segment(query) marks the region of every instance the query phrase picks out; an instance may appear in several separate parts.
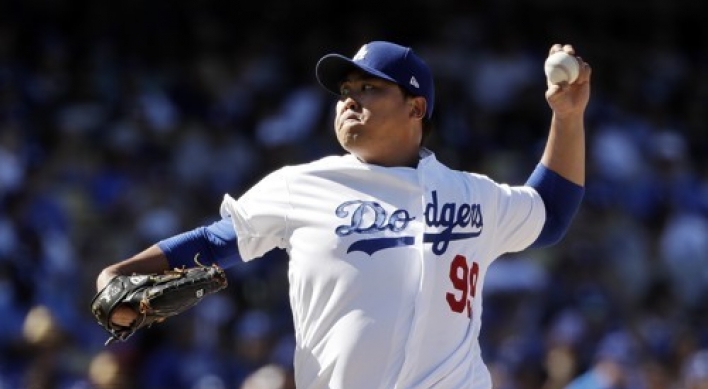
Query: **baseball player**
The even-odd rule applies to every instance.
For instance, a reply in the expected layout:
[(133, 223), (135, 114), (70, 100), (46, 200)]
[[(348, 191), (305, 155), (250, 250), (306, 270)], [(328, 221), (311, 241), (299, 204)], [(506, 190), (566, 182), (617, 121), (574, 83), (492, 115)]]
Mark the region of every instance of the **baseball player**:
[[(175, 267), (215, 264), (225, 267), (259, 258), (274, 248), (284, 248), (289, 255), (289, 291), (296, 341), (294, 364), (296, 385), (300, 389), (331, 388), (400, 388), (491, 389), (490, 374), (482, 359), (478, 339), (481, 327), (482, 289), (486, 272), (493, 260), (504, 253), (554, 244), (564, 236), (584, 194), (584, 113), (589, 100), (591, 67), (580, 58), (580, 77), (572, 84), (549, 85), (545, 96), (553, 113), (547, 143), (542, 158), (524, 186), (503, 185), (482, 174), (452, 170), (436, 160), (435, 154), (423, 146), (434, 109), (434, 82), (428, 66), (412, 49), (391, 42), (374, 41), (362, 46), (352, 58), (338, 54), (325, 55), (315, 66), (318, 83), (338, 97), (333, 131), (346, 154), (326, 157), (310, 163), (283, 167), (269, 174), (238, 198), (225, 194), (220, 210), (221, 220), (166, 239), (132, 257), (105, 268), (96, 280), (99, 290), (115, 275), (158, 272)], [(136, 316), (130, 309), (120, 309), (112, 317), (115, 324), (128, 325)], [(555, 44), (549, 52), (562, 50), (575, 54), (572, 46)]]

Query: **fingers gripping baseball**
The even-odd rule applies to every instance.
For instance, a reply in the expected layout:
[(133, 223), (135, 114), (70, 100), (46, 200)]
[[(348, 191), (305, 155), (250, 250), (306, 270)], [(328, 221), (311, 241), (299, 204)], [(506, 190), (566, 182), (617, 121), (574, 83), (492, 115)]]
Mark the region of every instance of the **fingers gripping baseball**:
[(576, 78), (572, 83), (560, 76), (554, 76), (558, 79), (553, 79), (548, 74), (550, 70), (548, 62), (546, 63), (547, 83), (547, 90), (545, 95), (549, 105), (556, 115), (563, 116), (577, 114), (581, 114), (585, 109), (589, 101), (590, 91), (590, 79), (592, 71), (591, 66), (578, 55), (572, 45), (568, 44), (563, 45), (559, 44), (554, 44), (549, 51), (548, 61), (553, 62), (562, 67), (561, 61), (557, 60), (552, 61), (550, 60), (560, 56), (556, 53), (563, 52), (569, 54), (577, 63), (577, 77), (572, 77), (571, 73), (568, 79)]

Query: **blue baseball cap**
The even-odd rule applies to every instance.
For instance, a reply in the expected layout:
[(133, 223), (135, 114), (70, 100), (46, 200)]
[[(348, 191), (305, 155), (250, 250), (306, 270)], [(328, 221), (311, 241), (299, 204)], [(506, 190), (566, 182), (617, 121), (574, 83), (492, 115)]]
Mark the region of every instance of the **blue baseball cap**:
[(427, 104), (426, 115), (429, 119), (432, 115), (434, 104), (434, 84), (431, 72), (427, 65), (411, 48), (384, 41), (372, 41), (362, 46), (359, 50), (351, 59), (343, 55), (337, 54), (328, 54), (322, 57), (316, 65), (316, 75), (319, 83), (328, 91), (339, 96), (339, 87), (344, 78), (350, 71), (359, 70), (371, 75), (397, 84), (413, 95), (425, 97)]

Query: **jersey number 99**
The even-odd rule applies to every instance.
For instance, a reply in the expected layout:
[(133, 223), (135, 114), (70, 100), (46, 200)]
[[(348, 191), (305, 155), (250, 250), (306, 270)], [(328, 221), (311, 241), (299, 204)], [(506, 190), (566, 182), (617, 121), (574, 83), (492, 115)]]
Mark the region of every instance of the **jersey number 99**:
[(446, 299), (450, 308), (453, 312), (460, 313), (466, 312), (467, 316), (471, 318), (472, 312), (472, 301), (476, 294), (476, 285), (479, 271), (479, 267), (476, 262), (472, 262), (471, 266), (467, 264), (467, 259), (461, 255), (456, 255), (451, 262), (449, 275), (452, 286), (456, 291), (446, 293)]

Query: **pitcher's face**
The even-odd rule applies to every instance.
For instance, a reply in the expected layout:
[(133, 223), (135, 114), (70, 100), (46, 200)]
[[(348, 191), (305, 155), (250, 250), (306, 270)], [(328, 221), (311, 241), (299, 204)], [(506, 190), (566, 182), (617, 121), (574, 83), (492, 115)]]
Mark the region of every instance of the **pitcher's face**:
[(359, 72), (354, 72), (347, 77), (340, 87), (340, 98), (337, 104), (334, 127), (338, 141), (344, 149), (356, 155), (365, 162), (379, 164), (386, 166), (400, 159), (402, 153), (409, 154), (414, 151), (416, 157), (422, 132), (420, 122), (416, 117), (416, 110), (420, 110), (418, 98), (407, 96), (397, 84)]

